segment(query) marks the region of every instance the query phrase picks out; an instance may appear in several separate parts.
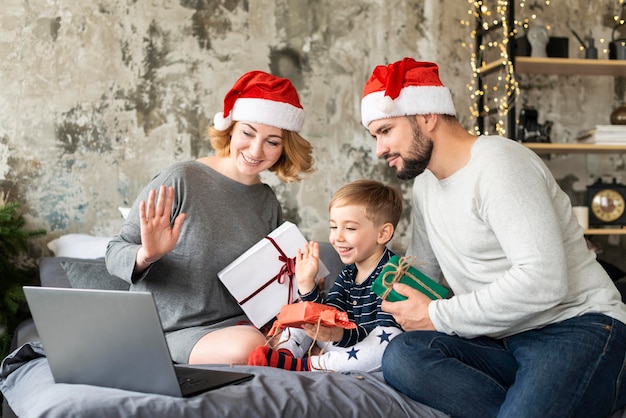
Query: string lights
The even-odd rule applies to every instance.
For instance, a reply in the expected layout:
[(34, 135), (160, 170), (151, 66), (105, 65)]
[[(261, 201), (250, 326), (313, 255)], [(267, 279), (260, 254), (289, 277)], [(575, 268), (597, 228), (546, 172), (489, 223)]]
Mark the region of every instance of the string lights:
[[(472, 102), (469, 109), (471, 114), (477, 120), (482, 117), (485, 121), (490, 116), (497, 115), (495, 123), (490, 126), (485, 125), (481, 128), (477, 122), (473, 129), (476, 134), (493, 134), (490, 129), (495, 129), (495, 133), (502, 136), (507, 136), (507, 127), (505, 122), (519, 92), (519, 85), (515, 75), (513, 57), (509, 56), (509, 41), (515, 38), (518, 33), (525, 34), (530, 25), (538, 19), (537, 11), (545, 12), (545, 8), (550, 6), (551, 0), (518, 0), (517, 5), (521, 17), (514, 20), (511, 28), (507, 18), (510, 7), (515, 7), (515, 2), (508, 0), (468, 0), (468, 18), (460, 21), (461, 25), (469, 29), (471, 43), (463, 42), (461, 46), (471, 48), (470, 61), (472, 77), (467, 86)], [(616, 0), (616, 11), (613, 17), (614, 23), (612, 37), (625, 25), (624, 12), (626, 0)], [(599, 38), (599, 45), (605, 44), (605, 38)], [(478, 37), (486, 37), (487, 42), (478, 41)], [(603, 48), (602, 53), (608, 53), (608, 48)], [(544, 25), (550, 31), (550, 25)]]
[[(473, 48), (470, 61), (473, 76), (467, 86), (473, 103), (470, 107), (471, 115), (476, 118), (485, 117), (497, 113), (497, 119), (494, 127), (496, 135), (507, 136), (506, 118), (519, 91), (519, 85), (515, 76), (513, 59), (509, 54), (509, 41), (514, 39), (519, 29), (527, 30), (530, 21), (538, 18), (534, 12), (529, 16), (513, 22), (513, 26), (509, 28), (508, 14), (510, 5), (508, 0), (495, 0), (495, 9), (490, 8), (486, 0), (468, 0), (469, 8), (468, 12), (469, 20), (461, 20), (461, 25), (468, 27), (473, 45), (464, 44), (464, 46)], [(488, 127), (484, 126), (482, 133), (478, 123), (474, 128), (476, 134), (491, 134)], [(526, 10), (526, 1), (522, 0), (518, 3), (523, 15)], [(489, 39), (486, 43), (476, 38), (489, 35)], [(532, 8), (543, 6), (535, 1)], [(545, 0), (544, 4), (549, 7), (550, 1)], [(500, 36), (492, 34), (497, 30)]]
[(623, 8), (626, 4), (625, 2), (626, 0), (618, 0), (618, 10), (614, 16), (613, 17), (615, 23), (611, 37), (613, 38), (610, 40), (615, 40), (616, 32), (623, 26), (625, 22), (624, 18), (622, 18), (623, 12)]

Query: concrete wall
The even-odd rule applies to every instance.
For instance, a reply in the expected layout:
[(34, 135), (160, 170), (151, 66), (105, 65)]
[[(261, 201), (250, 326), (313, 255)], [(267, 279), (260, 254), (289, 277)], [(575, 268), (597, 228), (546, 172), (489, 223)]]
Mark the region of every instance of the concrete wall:
[[(122, 221), (116, 207), (131, 205), (140, 189), (158, 169), (177, 161), (202, 157), (211, 152), (205, 133), (228, 88), (245, 70), (260, 69), (291, 78), (297, 87), (307, 115), (303, 133), (315, 146), (317, 172), (300, 184), (284, 185), (271, 174), (263, 178), (274, 187), (290, 220), (297, 222), (308, 237), (321, 240), (327, 237), (327, 203), (333, 191), (346, 182), (368, 176), (401, 185), (408, 198), (409, 182), (400, 182), (374, 153), (374, 143), (358, 120), (362, 87), (374, 66), (407, 56), (439, 62), (441, 78), (452, 90), (461, 122), (470, 130), (474, 122), (469, 109), (471, 102), (468, 85), (472, 77), (470, 28), (474, 25), (464, 25), (471, 3), (459, 0), (104, 0), (3, 0), (0, 18), (0, 192), (23, 203), (29, 226), (50, 231), (40, 242), (41, 252), (46, 253), (44, 243), (59, 235), (76, 232), (108, 236), (116, 233)], [(565, 83), (556, 76), (521, 80), (530, 91), (526, 101), (540, 108), (540, 115), (555, 121), (555, 134), (568, 142), (577, 129), (608, 122), (609, 113), (623, 99), (623, 83), (607, 77), (597, 78), (572, 77)], [(540, 9), (527, 6), (517, 14), (521, 17), (536, 13), (553, 24), (552, 35), (570, 37), (570, 57), (580, 53), (567, 25), (585, 35), (591, 30), (605, 59), (600, 38), (610, 38), (611, 24), (605, 20), (614, 14), (617, 1), (592, 2), (577, 0)], [(582, 189), (589, 176), (585, 161), (564, 157), (554, 166), (559, 177), (574, 175), (571, 190)], [(406, 244), (407, 210), (393, 245), (400, 247)], [(603, 171), (623, 168), (623, 162), (599, 162)], [(556, 94), (546, 96), (546, 89), (556, 90)]]

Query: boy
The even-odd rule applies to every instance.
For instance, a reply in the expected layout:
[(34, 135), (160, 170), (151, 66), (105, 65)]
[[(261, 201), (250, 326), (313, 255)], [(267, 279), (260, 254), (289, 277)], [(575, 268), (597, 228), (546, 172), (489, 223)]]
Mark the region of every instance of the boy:
[[(373, 180), (358, 180), (342, 187), (334, 195), (329, 203), (330, 221), (330, 241), (345, 265), (325, 301), (314, 280), (318, 270), (319, 246), (316, 242), (309, 243), (296, 254), (296, 278), (302, 300), (327, 304), (347, 313), (349, 319), (357, 324), (356, 329), (348, 329), (305, 324), (302, 329), (290, 328), (285, 329), (279, 341), (286, 340), (277, 351), (265, 346), (258, 347), (250, 354), (248, 365), (276, 367), (296, 371), (330, 370), (337, 371), (357, 370), (370, 371), (380, 370), (381, 359), (388, 342), (402, 331), (392, 316), (380, 309), (381, 299), (371, 290), (371, 286), (393, 253), (386, 246), (393, 236), (402, 211), (402, 195), (398, 189)], [(306, 357), (310, 346), (315, 341), (322, 351), (317, 355)]]

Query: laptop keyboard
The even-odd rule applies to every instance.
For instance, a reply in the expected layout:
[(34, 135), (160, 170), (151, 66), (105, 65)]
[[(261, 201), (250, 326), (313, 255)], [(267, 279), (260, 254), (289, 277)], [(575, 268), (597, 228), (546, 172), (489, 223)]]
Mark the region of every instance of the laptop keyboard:
[(195, 377), (193, 376), (198, 374), (197, 370), (181, 368), (177, 368), (175, 369), (179, 385), (184, 388), (185, 387), (193, 386), (207, 382), (207, 380), (205, 379)]
[(185, 387), (194, 386), (202, 383), (205, 382), (204, 380), (192, 378), (184, 377), (179, 377), (178, 380), (179, 385), (184, 388)]

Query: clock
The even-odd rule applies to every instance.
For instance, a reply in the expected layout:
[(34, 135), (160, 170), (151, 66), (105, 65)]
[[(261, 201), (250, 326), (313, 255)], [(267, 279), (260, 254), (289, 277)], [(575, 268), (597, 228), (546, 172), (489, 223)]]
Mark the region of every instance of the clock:
[(612, 183), (604, 183), (599, 178), (595, 183), (587, 187), (589, 214), (589, 225), (593, 227), (610, 226), (626, 226), (626, 185), (618, 184), (614, 178)]

